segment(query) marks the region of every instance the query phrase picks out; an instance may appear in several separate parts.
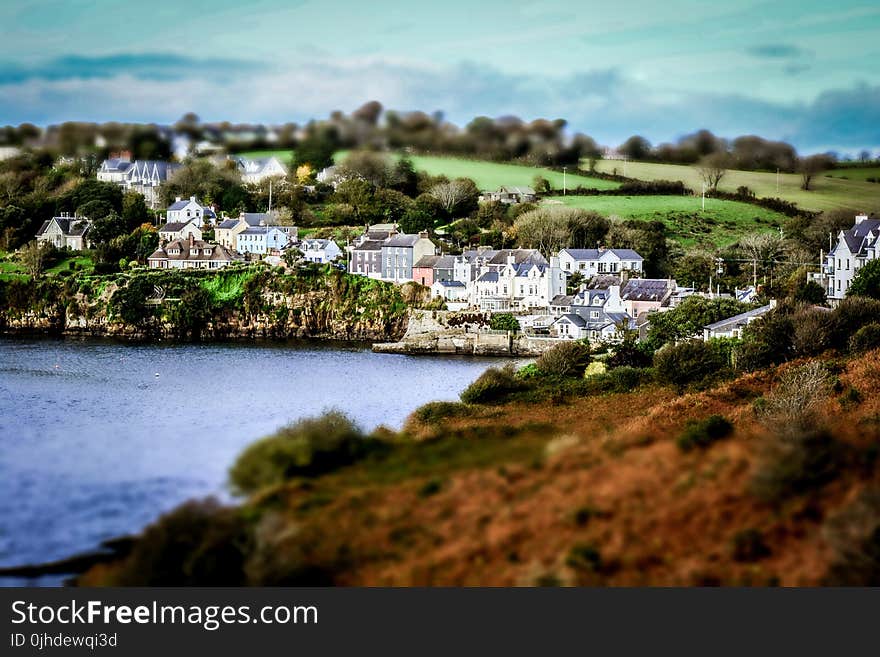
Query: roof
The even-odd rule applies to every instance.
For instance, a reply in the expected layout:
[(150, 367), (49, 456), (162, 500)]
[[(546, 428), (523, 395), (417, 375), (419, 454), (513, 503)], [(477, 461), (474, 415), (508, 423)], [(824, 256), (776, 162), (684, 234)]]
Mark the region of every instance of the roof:
[(571, 306), (573, 298), (573, 295), (556, 295), (551, 299), (550, 304), (552, 306)]
[(621, 285), (621, 280), (619, 276), (605, 274), (601, 274), (593, 277), (586, 283), (585, 287), (589, 289), (606, 289), (614, 285)]
[(123, 173), (132, 167), (132, 163), (130, 160), (119, 158), (111, 158), (104, 161), (101, 166), (101, 170), (107, 172), (118, 172)]
[(438, 281), (435, 281), (435, 283), (444, 287), (459, 287), (463, 288), (466, 287), (464, 283), (460, 281), (450, 280), (442, 280)]
[(642, 256), (632, 249), (573, 249), (567, 248), (560, 251), (566, 253), (576, 260), (597, 260), (603, 255), (607, 253), (612, 253), (621, 259), (630, 260), (644, 260)]
[(767, 304), (767, 305), (736, 315), (705, 326), (704, 328), (710, 330), (716, 330), (728, 326), (745, 325), (752, 319), (762, 316), (771, 310), (775, 304)]
[(353, 251), (376, 251), (380, 250), (383, 245), (383, 242), (378, 240), (367, 240), (358, 245), (353, 247)]
[(240, 218), (242, 219), (251, 226), (256, 226), (265, 225), (267, 222), (274, 221), (275, 217), (267, 213), (248, 213), (246, 212), (241, 214)]
[(630, 279), (622, 289), (620, 295), (622, 300), (647, 301), (653, 301), (660, 302), (664, 300), (671, 291), (671, 281), (667, 279)]
[(64, 235), (69, 236), (82, 236), (88, 231), (91, 225), (89, 221), (83, 218), (69, 217), (54, 217), (50, 220), (44, 221), (36, 235), (42, 235), (53, 221), (58, 225)]
[(239, 223), (240, 219), (226, 219), (216, 226), (219, 229), (231, 229), (236, 227)]
[(434, 268), (441, 257), (437, 255), (427, 255), (420, 258), (413, 266), (420, 268)]
[(535, 191), (533, 188), (525, 186), (500, 186), (496, 192), (497, 193), (509, 193), (527, 195), (535, 195)]
[(498, 282), (498, 273), (494, 271), (487, 271), (482, 274), (477, 280), (477, 282)]
[(548, 264), (546, 259), (537, 249), (504, 249), (495, 251), (487, 263), (502, 265), (507, 264), (507, 259), (511, 254), (514, 258), (514, 264), (520, 264), (527, 262), (544, 265)]
[(435, 262), (434, 269), (454, 269), (455, 257), (450, 255), (444, 255), (438, 256), (438, 260)]
[[(221, 245), (199, 240), (194, 240), (182, 239), (172, 241), (156, 250), (148, 259), (188, 260), (211, 261), (231, 261), (239, 258), (230, 251)], [(211, 249), (209, 256), (204, 254), (205, 249)], [(179, 250), (179, 253), (170, 255), (169, 251)]]
[(273, 230), (278, 230), (282, 232), (279, 226), (250, 226), (239, 234), (267, 234)]
[(857, 223), (850, 229), (843, 232), (843, 238), (850, 252), (856, 254), (860, 252), (864, 246), (868, 246), (865, 242), (870, 232), (876, 233), (880, 232), (880, 219), (871, 217), (863, 220)]
[(557, 321), (564, 319), (569, 321), (579, 327), (582, 328), (587, 326), (587, 322), (583, 318), (576, 314), (572, 313), (568, 313), (561, 315)]
[(412, 247), (422, 238), (417, 234), (400, 234), (402, 235), (397, 235), (391, 238), (383, 244), (383, 246), (392, 247)]
[(184, 222), (171, 222), (167, 223), (159, 229), (161, 233), (162, 232), (178, 232), (184, 228), (184, 227), (191, 222), (189, 221)]

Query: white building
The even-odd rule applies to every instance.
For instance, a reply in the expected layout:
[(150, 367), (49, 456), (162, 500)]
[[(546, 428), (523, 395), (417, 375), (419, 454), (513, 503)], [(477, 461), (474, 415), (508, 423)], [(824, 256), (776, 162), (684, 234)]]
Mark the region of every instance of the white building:
[(160, 243), (166, 243), (176, 240), (192, 238), (196, 240), (202, 240), (203, 233), (193, 220), (182, 222), (175, 222), (167, 223), (159, 229), (159, 233)]
[(771, 300), (769, 304), (719, 321), (705, 326), (703, 338), (707, 340), (714, 338), (738, 338), (742, 337), (742, 332), (744, 328), (754, 321), (764, 316), (776, 307), (776, 300)]
[(261, 255), (265, 255), (273, 251), (279, 251), (287, 246), (289, 240), (288, 235), (280, 226), (250, 226), (236, 235), (236, 250), (240, 253), (249, 253)]
[(273, 157), (252, 159), (242, 158), (238, 158), (237, 163), (242, 175), (242, 181), (247, 184), (257, 184), (272, 177), (286, 177), (288, 174), (288, 169), (277, 157)]
[(636, 251), (629, 249), (601, 249), (562, 249), (559, 253), (560, 266), (567, 273), (573, 273), (577, 272), (588, 278), (598, 274), (612, 274), (627, 271), (639, 273), (643, 271), (643, 258)]
[(829, 302), (834, 305), (844, 298), (855, 276), (861, 267), (878, 257), (880, 230), (880, 219), (862, 214), (855, 217), (855, 225), (848, 230), (839, 232), (837, 242), (828, 254), (822, 267), (821, 273), (812, 277), (825, 289)]
[(549, 311), (550, 303), (553, 298), (565, 293), (566, 285), (566, 277), (559, 266), (558, 257), (551, 257), (549, 265), (539, 264), (527, 261), (517, 264), (515, 255), (509, 254), (505, 265), (499, 268), (484, 268), (468, 286), (470, 305), (489, 312), (512, 311), (524, 312), (534, 310)]
[(430, 287), (432, 298), (442, 298), (447, 304), (448, 310), (461, 310), (467, 307), (468, 303), (468, 290), (466, 285), (460, 281), (448, 280), (440, 280), (434, 282)]
[(144, 197), (147, 204), (152, 208), (157, 208), (160, 200), (159, 188), (180, 168), (180, 165), (163, 161), (141, 160), (131, 161), (125, 158), (111, 158), (103, 162), (97, 173), (97, 180), (118, 184), (126, 191), (136, 191)]
[(216, 219), (216, 215), (211, 207), (202, 206), (193, 195), (187, 200), (182, 200), (180, 196), (166, 209), (166, 223), (182, 223), (191, 222), (199, 228), (202, 228), (206, 222), (212, 222)]
[(87, 219), (69, 216), (65, 214), (43, 222), (36, 236), (38, 242), (50, 244), (58, 248), (66, 248), (78, 251), (88, 247), (88, 232), (91, 225)]
[(215, 269), (224, 267), (241, 258), (227, 249), (219, 245), (197, 240), (191, 237), (188, 239), (176, 240), (162, 246), (146, 259), (150, 268), (170, 268), (187, 269), (192, 268)]
[(310, 262), (319, 263), (328, 263), (337, 259), (343, 253), (335, 241), (328, 239), (303, 239), (298, 248), (303, 254), (304, 259)]

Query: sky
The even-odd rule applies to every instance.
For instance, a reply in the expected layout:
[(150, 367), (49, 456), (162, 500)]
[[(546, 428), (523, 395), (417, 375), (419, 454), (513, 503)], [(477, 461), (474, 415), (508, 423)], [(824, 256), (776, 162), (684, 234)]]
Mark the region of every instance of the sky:
[(616, 145), (632, 134), (641, 134), (656, 144), (705, 127), (723, 136), (754, 134), (793, 142), (802, 152), (880, 150), (880, 3), (875, 0), (729, 0), (717, 3), (694, 0), (608, 2), (589, 0), (447, 0), (429, 3), (386, 0), (242, 0), (120, 2), (108, 0), (1, 0), (0, 5), (0, 125), (30, 122), (42, 125), (68, 120), (170, 122), (193, 110), (205, 121), (278, 123), (323, 118), (334, 110), (350, 111), (372, 99), (388, 108), (442, 113), (460, 126), (476, 116), (568, 119), (571, 131), (586, 132), (603, 144)]

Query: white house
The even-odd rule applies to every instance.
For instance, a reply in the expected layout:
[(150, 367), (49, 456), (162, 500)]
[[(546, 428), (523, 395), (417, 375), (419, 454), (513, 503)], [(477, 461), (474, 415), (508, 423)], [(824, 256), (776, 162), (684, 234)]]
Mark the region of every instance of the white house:
[(855, 225), (848, 230), (839, 232), (836, 244), (827, 255), (820, 274), (812, 278), (824, 287), (829, 301), (834, 306), (845, 297), (852, 282), (859, 269), (872, 260), (877, 259), (880, 248), (880, 219), (862, 214), (855, 217)]
[(187, 200), (182, 200), (180, 196), (166, 209), (166, 223), (178, 223), (193, 222), (198, 228), (202, 228), (206, 222), (212, 222), (216, 219), (216, 215), (211, 207), (202, 206), (193, 195)]
[(58, 248), (66, 248), (78, 251), (88, 247), (88, 234), (91, 224), (87, 219), (69, 216), (65, 214), (43, 222), (36, 236), (38, 242), (50, 244)]
[(163, 161), (143, 160), (130, 161), (126, 158), (111, 158), (103, 162), (96, 175), (98, 180), (117, 184), (127, 191), (131, 190), (136, 191), (142, 195), (149, 206), (153, 208), (157, 207), (160, 199), (159, 188), (164, 183), (179, 169), (180, 165)]
[(430, 287), (432, 297), (435, 298), (439, 297), (446, 301), (448, 310), (461, 310), (467, 307), (468, 303), (468, 291), (466, 285), (460, 281), (448, 280), (437, 280)]
[(742, 337), (742, 332), (744, 328), (754, 321), (764, 316), (776, 307), (776, 300), (771, 300), (767, 305), (747, 311), (705, 326), (704, 329), (704, 340), (708, 340), (714, 338), (738, 338)]
[(202, 240), (203, 235), (200, 229), (193, 220), (182, 222), (175, 222), (167, 223), (159, 229), (160, 244), (182, 239), (189, 239), (191, 235), (195, 240)]
[(566, 278), (559, 266), (558, 257), (551, 257), (549, 265), (526, 261), (516, 264), (516, 255), (508, 254), (506, 265), (497, 268), (485, 267), (472, 282), (468, 284), (470, 304), (484, 311), (492, 312), (507, 311), (549, 310), (551, 300), (565, 292)]
[(636, 251), (629, 249), (601, 249), (562, 249), (559, 253), (560, 266), (567, 273), (581, 273), (584, 277), (589, 277), (599, 274), (614, 274), (622, 271), (643, 272), (643, 258)]
[(298, 248), (302, 251), (304, 259), (310, 262), (319, 263), (328, 263), (333, 261), (341, 255), (342, 251), (334, 240), (326, 239), (303, 239)]
[(593, 341), (613, 342), (622, 339), (625, 329), (632, 328), (632, 316), (625, 311), (625, 306), (620, 294), (620, 288), (617, 284), (604, 289), (585, 289), (573, 297), (569, 308), (554, 321), (550, 328), (551, 335), (561, 339), (586, 339)]
[(535, 191), (532, 187), (518, 186), (503, 186), (494, 191), (484, 191), (480, 196), (480, 200), (484, 202), (496, 201), (507, 204), (515, 204), (527, 202), (533, 202), (538, 199)]
[(273, 157), (252, 159), (242, 158), (238, 158), (237, 163), (242, 175), (242, 181), (247, 184), (256, 184), (273, 177), (284, 177), (288, 175), (288, 170), (278, 157)]
[(238, 252), (265, 255), (273, 251), (279, 251), (287, 245), (289, 240), (287, 232), (276, 226), (250, 226), (236, 235), (236, 246)]

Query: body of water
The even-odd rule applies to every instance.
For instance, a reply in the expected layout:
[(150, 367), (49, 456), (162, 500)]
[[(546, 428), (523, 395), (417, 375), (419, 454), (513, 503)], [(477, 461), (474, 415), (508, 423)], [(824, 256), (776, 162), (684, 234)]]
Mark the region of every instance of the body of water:
[(102, 341), (1, 339), (0, 344), (0, 567), (49, 561), (94, 548), (104, 539), (136, 531), (184, 500), (209, 495), (226, 496), (227, 469), (246, 445), (287, 423), (332, 408), (342, 409), (367, 430), (382, 424), (398, 429), (408, 414), (427, 401), (456, 399), (459, 392), (494, 361), (469, 358), (434, 358), (372, 353), (368, 348), (309, 344), (136, 345)]

